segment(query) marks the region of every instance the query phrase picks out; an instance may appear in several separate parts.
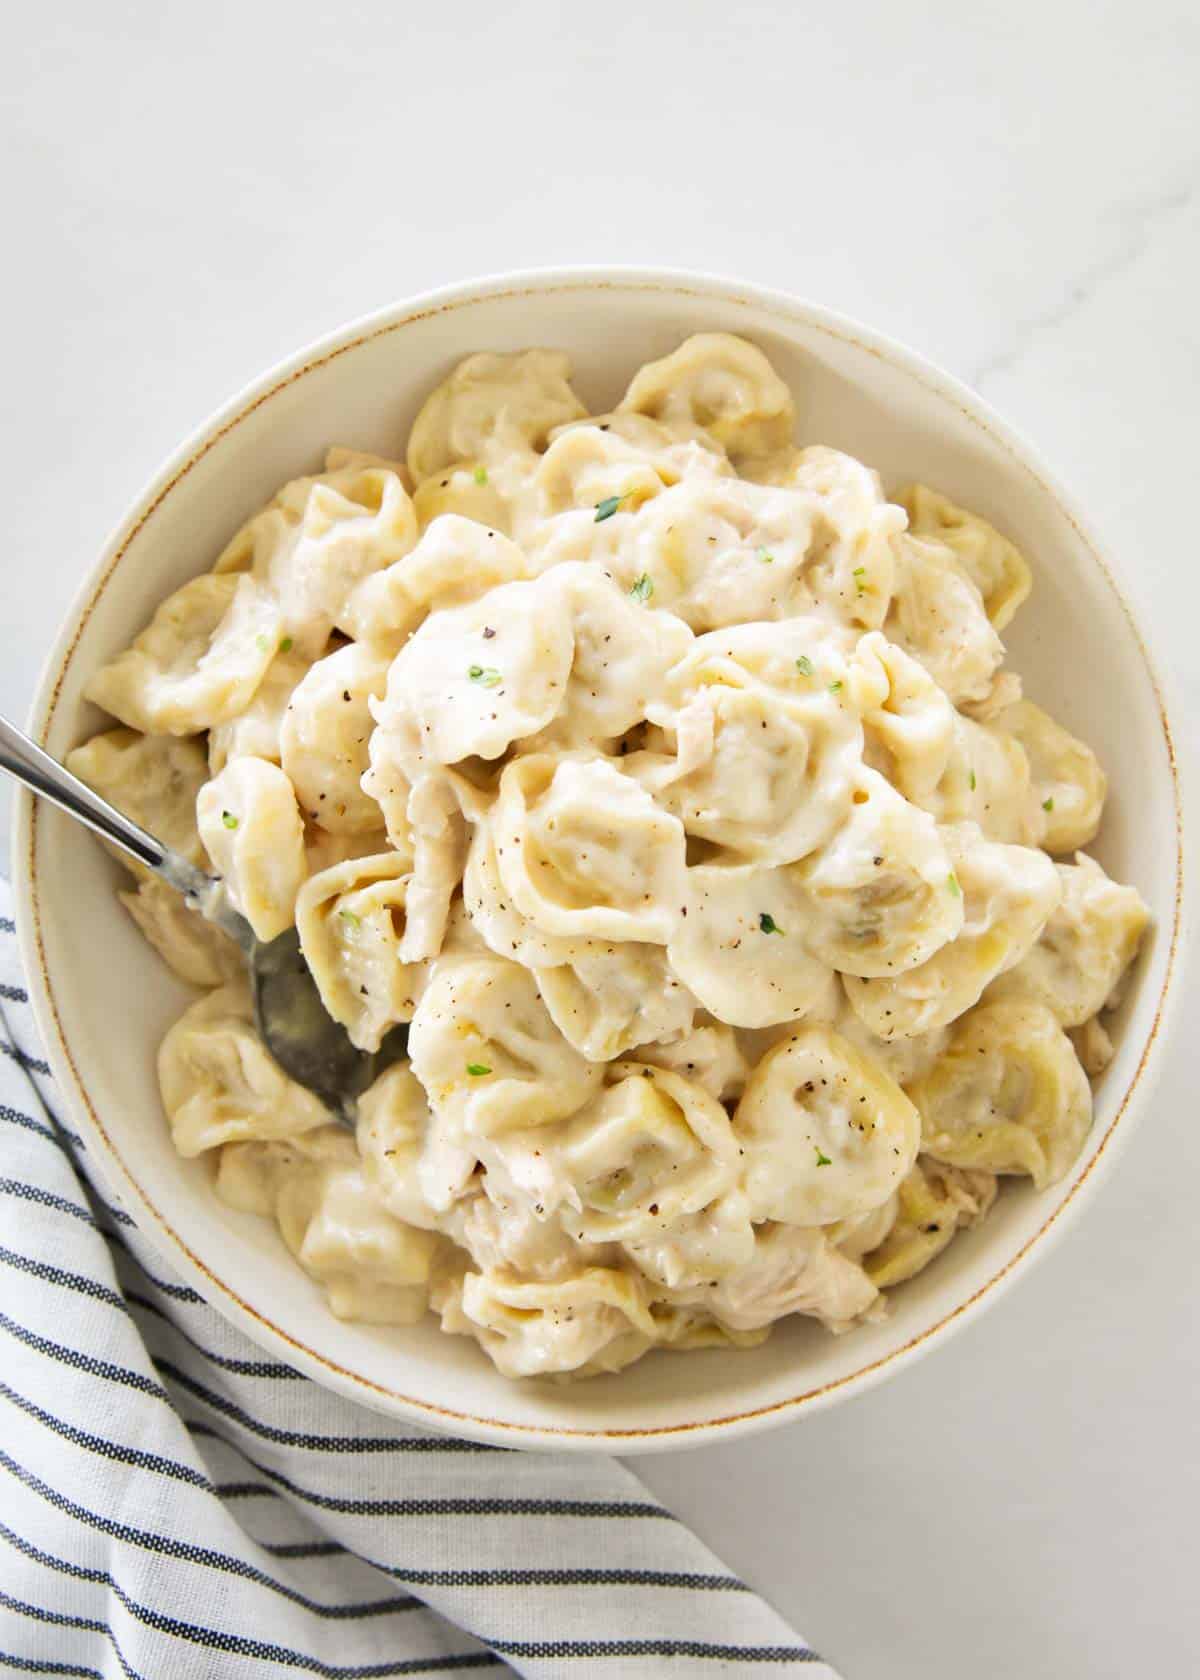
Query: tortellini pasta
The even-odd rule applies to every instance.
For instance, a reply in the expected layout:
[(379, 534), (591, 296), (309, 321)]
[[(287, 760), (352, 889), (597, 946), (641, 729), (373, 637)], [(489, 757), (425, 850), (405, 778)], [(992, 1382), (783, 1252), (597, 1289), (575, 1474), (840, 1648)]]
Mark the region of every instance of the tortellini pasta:
[[(196, 822), (196, 801), (207, 778), (205, 752), (196, 740), (157, 735), (142, 735), (126, 727), (103, 732), (67, 754), (66, 767), (78, 778), (190, 863), (204, 867), (206, 860)], [(124, 853), (113, 853), (141, 879), (148, 879), (150, 873)]]
[(908, 487), (898, 499), (909, 515), (909, 528), (913, 535), (945, 544), (982, 597), (989, 619), (997, 631), (1005, 629), (1032, 589), (1032, 577), (1025, 560), (1013, 544), (979, 516), (965, 511), (937, 492), (919, 484)]
[(340, 1167), (327, 1166), (318, 1173), (286, 1174), (276, 1193), (275, 1215), (283, 1238), (301, 1266), (324, 1286), (331, 1311), (338, 1318), (387, 1324), (414, 1323), (426, 1310), (433, 1263), (440, 1245), (439, 1236), (400, 1223), (381, 1204), (364, 1177), (359, 1162)]
[(1080, 1027), (1111, 1003), (1124, 974), (1135, 957), (1148, 920), (1146, 909), (1135, 890), (1112, 881), (1095, 860), (1080, 853), (1074, 864), (1057, 866), (1063, 896), (1028, 954), (989, 988), (989, 997), (1026, 995), (1048, 1007), (1063, 1027)]
[(789, 871), (800, 896), (799, 914), (807, 947), (821, 963), (840, 972), (868, 978), (885, 978), (919, 966), (959, 935), (964, 923), (962, 895), (946, 891), (951, 871), (948, 852), (932, 818), (899, 795), (881, 775), (864, 767), (860, 772), (846, 821), (821, 850)]
[(347, 629), (357, 640), (383, 645), (394, 654), (395, 642), (417, 626), (430, 611), (468, 603), (498, 585), (528, 578), (531, 569), (521, 549), (499, 532), (469, 517), (449, 512), (433, 519), (414, 549), (385, 569), (369, 574), (348, 598)]
[(814, 1317), (836, 1332), (845, 1330), (871, 1312), (879, 1299), (878, 1290), (861, 1266), (838, 1249), (822, 1231), (785, 1223), (766, 1222), (757, 1227), (753, 1253), (744, 1266), (718, 1282), (715, 1288), (691, 1291), (691, 1300), (707, 1309), (725, 1328), (743, 1331), (767, 1326), (785, 1314), (797, 1313)]
[[(738, 478), (685, 479), (646, 509), (643, 532), (612, 562), (627, 583), (645, 576), (653, 599), (699, 632), (739, 623), (779, 620), (807, 612), (865, 628), (878, 626), (886, 614), (892, 589), (893, 565), (890, 543), (874, 529), (876, 508), (853, 510), (851, 516), (820, 495), (770, 487), (753, 487)], [(637, 490), (622, 495), (622, 506), (631, 504)]]
[(915, 1159), (920, 1140), (920, 1118), (911, 1101), (880, 1066), (831, 1029), (809, 1026), (769, 1051), (752, 1073), (734, 1117), (735, 1128), (746, 1149), (745, 1182), (754, 1217), (803, 1226), (826, 1225), (876, 1207), (892, 1194)]
[(307, 879), (296, 901), (296, 923), (303, 954), (329, 1014), (344, 1025), (353, 1043), (363, 1050), (377, 1050), (387, 1029), (399, 1022), (411, 1020), (424, 977), (422, 969), (401, 961), (407, 898), (411, 879), (406, 859), (396, 852), (343, 862)]
[(408, 467), (417, 485), (456, 461), (484, 460), (492, 453), (524, 455), (544, 446), (553, 429), (584, 415), (585, 410), (568, 383), (569, 360), (559, 352), (536, 349), (512, 354), (481, 353), (465, 359), (425, 402), (412, 427), (407, 452)]
[(996, 1196), (996, 1175), (985, 1171), (955, 1167), (939, 1161), (918, 1159), (899, 1189), (896, 1208), (885, 1233), (865, 1251), (864, 1270), (877, 1288), (891, 1287), (918, 1274), (945, 1249), (959, 1229), (978, 1222), (990, 1208)]
[(191, 1006), (165, 1036), (158, 1058), (159, 1083), (175, 1146), (188, 1158), (232, 1141), (287, 1139), (328, 1123), (328, 1113), (316, 1097), (287, 1078), (257, 1037), (249, 991), (241, 979), (215, 990)]
[(942, 543), (904, 533), (895, 542), (895, 587), (883, 628), (885, 635), (922, 664), (954, 704), (985, 699), (1003, 658), (1003, 645), (988, 615), (978, 587), (959, 566), (952, 551)]
[(353, 1133), (286, 1077), (259, 1041), (239, 951), (144, 868), (125, 907), (174, 972), (205, 992), (166, 1035), (158, 1062), (163, 1104), (179, 1152), (211, 1158), (216, 1194), (241, 1214), (267, 1217), (338, 1316), (400, 1326), (430, 1310), (513, 1377), (556, 1380), (620, 1370), (652, 1349), (752, 1348), (789, 1314), (840, 1332), (886, 1313), (890, 1296), (990, 1210), (1001, 1174), (1046, 1186), (1070, 1171), (1088, 1137), (1091, 1086), (1113, 1057), (1117, 1004), (1149, 921), (1142, 899), (1077, 850), (1098, 832), (1107, 784), (1094, 754), (1025, 695), (1000, 637), (1030, 592), (1030, 567), (998, 526), (921, 483), (889, 495), (877, 472), (845, 451), (796, 437), (792, 392), (755, 343), (700, 332), (636, 373), (615, 411), (589, 415), (557, 350), (473, 354), (426, 398), (403, 451), (331, 448), (319, 473), (290, 481), (92, 682), (88, 693), (120, 723), (70, 755), (76, 772), (221, 885), (263, 941), (294, 927), (326, 1010), (364, 1052), (400, 1053), (358, 1099)]
[(655, 1324), (644, 1290), (635, 1278), (622, 1270), (592, 1267), (571, 1278), (551, 1283), (508, 1278), (504, 1273), (482, 1274), (473, 1270), (443, 1284), (433, 1299), (445, 1331), (474, 1335), (504, 1375), (519, 1376), (616, 1371), (642, 1355), (657, 1339)]
[(827, 970), (810, 952), (806, 944), (807, 926), (798, 896), (785, 870), (713, 863), (696, 865), (687, 871), (686, 915), (681, 917), (667, 952), (672, 968), (716, 1018), (736, 1026), (760, 1027), (801, 1018), (826, 994)]
[(580, 950), (569, 963), (534, 970), (540, 994), (554, 1022), (566, 1039), (591, 1061), (607, 1061), (639, 1045), (670, 1041), (690, 1027), (697, 1002), (676, 974), (661, 946), (630, 941), (617, 944), (596, 943), (593, 949)]
[(1073, 851), (1092, 841), (1098, 830), (1107, 789), (1106, 778), (1093, 752), (1033, 703), (1024, 699), (1000, 712), (992, 726), (1022, 748), (1028, 761), (1036, 800), (1045, 817), (1040, 842), (1048, 852), (1059, 854)]
[(575, 423), (559, 429), (532, 475), (531, 483), (536, 509), (535, 522), (553, 520), (560, 515), (584, 509), (592, 512), (607, 499), (615, 497), (625, 512), (634, 511), (646, 501), (662, 492), (674, 476), (659, 457), (658, 467), (647, 460), (645, 451), (637, 449), (606, 427)]
[(743, 1092), (749, 1072), (749, 1063), (738, 1041), (738, 1036), (727, 1024), (712, 1018), (698, 1018), (690, 1031), (649, 1044), (643, 1043), (638, 1050), (639, 1059), (653, 1066), (659, 1066), (683, 1075), (723, 1102), (735, 1100)]
[(281, 736), (290, 698), (310, 668), (310, 662), (291, 649), (275, 654), (247, 708), (225, 723), (216, 725), (209, 730), (208, 764), (210, 775), (218, 775), (230, 760), (247, 755), (279, 763), (282, 755)]
[[(955, 749), (958, 717), (951, 702), (923, 666), (877, 631), (859, 640), (850, 674), (851, 690), (862, 709), (868, 761), (883, 772), (900, 794), (924, 810), (937, 809), (930, 802), (939, 795)], [(963, 780), (970, 786), (970, 768)], [(965, 808), (954, 814), (967, 815)]]
[(300, 1265), (324, 1288), (331, 1311), (338, 1317), (384, 1324), (405, 1324), (417, 1321), (428, 1306), (428, 1286), (442, 1240), (428, 1231), (405, 1225), (388, 1210), (350, 1138), (341, 1128), (330, 1126), (281, 1142), (229, 1142), (220, 1149), (215, 1184), (217, 1195), (231, 1207), (277, 1219), (280, 1233)]
[(373, 779), (385, 775), (393, 764), (411, 778), (430, 766), (453, 765), (472, 757), (495, 760), (519, 738), (533, 734), (550, 722), (561, 706), (574, 652), (569, 607), (565, 597), (539, 580), (503, 583), (471, 603), (434, 612), (419, 628), (391, 664), (385, 697), (372, 707), (378, 726), (369, 746)]
[(978, 1168), (997, 1173), (1026, 1173), (1040, 1189), (1060, 1178), (1077, 1156), (1091, 1124), (1092, 1092), (1071, 1044), (1050, 1010), (1040, 1003), (1016, 997), (981, 1005), (967, 1013), (954, 1029), (949, 1045), (932, 1068), (909, 1088), (921, 1114), (922, 1148), (937, 1160), (962, 1168)]
[(201, 838), (235, 908), (245, 916), (258, 940), (269, 941), (294, 924), (297, 895), (306, 875), (304, 828), (291, 782), (281, 768), (265, 760), (247, 757), (232, 760), (220, 774), (203, 785), (197, 799), (197, 821)]
[(685, 880), (685, 840), (682, 825), (612, 760), (571, 755), (529, 754), (518, 758), (505, 768), (491, 818), (500, 880), (518, 911), (542, 933), (569, 939), (626, 940), (666, 945), (680, 920)]
[[(413, 507), (422, 533), (442, 517), (457, 516), (486, 528), (492, 534), (511, 535), (512, 513), (510, 504), (484, 470), (467, 462), (460, 462), (442, 469), (420, 483), (413, 492)], [(352, 608), (361, 614), (364, 606), (356, 601)]]
[(740, 1159), (737, 1139), (721, 1104), (697, 1085), (678, 1074), (631, 1061), (614, 1062), (610, 1084), (567, 1122), (552, 1147), (579, 1207), (566, 1207), (560, 1216), (576, 1240), (590, 1242), (645, 1240), (708, 1207), (735, 1184)]
[(250, 578), (206, 574), (186, 584), (167, 599), (129, 649), (95, 675), (87, 686), (87, 697), (132, 728), (150, 734), (189, 735), (226, 723), (247, 709), (280, 645), (282, 616), (275, 600)]
[(665, 705), (655, 708), (651, 721), (666, 725), (676, 738), (674, 757), (649, 752), (635, 756), (629, 767), (682, 822), (688, 834), (760, 862), (785, 863), (805, 857), (832, 834), (849, 809), (855, 771), (862, 754), (862, 727), (844, 692), (845, 661), (820, 621), (803, 618), (772, 624), (745, 625), (703, 635), (669, 676)]
[(573, 652), (569, 677), (562, 705), (549, 728), (568, 743), (589, 743), (618, 738), (641, 722), (661, 692), (667, 674), (690, 647), (693, 638), (673, 614), (661, 612), (633, 598), (595, 565), (572, 563), (554, 569), (545, 583), (565, 595), (573, 626)]
[(368, 741), (373, 728), (368, 701), (382, 695), (387, 680), (388, 660), (368, 645), (352, 643), (315, 662), (293, 689), (282, 720), (279, 738), (280, 760), (298, 801), (311, 820), (330, 833), (363, 833), (379, 829), (381, 822), (380, 806), (362, 789), (362, 779), (368, 767)]
[(412, 504), (397, 471), (353, 457), (349, 465), (319, 477), (295, 481), (281, 489), (271, 507), (244, 527), (218, 559), (215, 569), (219, 575), (248, 569), (262, 591), (277, 604), (284, 640), (309, 659), (318, 657), (333, 630), (352, 632), (355, 626), (351, 603), (363, 579), (402, 558), (417, 542), (417, 526)]
[(794, 407), (790, 391), (759, 349), (745, 341), (726, 334), (704, 333), (693, 335), (667, 357), (645, 365), (631, 381), (620, 408), (666, 422), (685, 422), (710, 434), (732, 456), (761, 456), (790, 444), (794, 423)]
[(551, 1020), (527, 968), (491, 955), (442, 959), (436, 965), (412, 1020), (409, 1042), (413, 1068), (437, 1111), (452, 1113), (470, 1133), (484, 1135), (512, 1126), (540, 1125), (562, 1118), (581, 1106), (603, 1078), (603, 1067), (589, 1062), (566, 1042)]
[(177, 891), (156, 878), (148, 877), (134, 891), (119, 893), (119, 899), (147, 941), (181, 979), (199, 987), (217, 987), (236, 977), (244, 967), (242, 953), (232, 940), (213, 923), (191, 909)]
[(942, 885), (942, 892), (961, 904), (961, 932), (925, 962), (898, 975), (876, 978), (846, 974), (843, 980), (851, 1006), (868, 1029), (882, 1039), (925, 1034), (950, 1023), (972, 1006), (995, 976), (1016, 965), (1032, 947), (1060, 899), (1063, 888), (1051, 861), (1042, 851), (984, 841), (972, 824), (943, 830), (952, 866)]

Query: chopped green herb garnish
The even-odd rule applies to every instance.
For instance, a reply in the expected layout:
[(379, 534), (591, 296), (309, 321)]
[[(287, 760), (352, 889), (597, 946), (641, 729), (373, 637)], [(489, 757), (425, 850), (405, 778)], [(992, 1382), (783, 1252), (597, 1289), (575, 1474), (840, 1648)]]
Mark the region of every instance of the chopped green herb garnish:
[(265, 653), (269, 651), (271, 646), (270, 638), (264, 633), (260, 633), (256, 638), (256, 645), (260, 651)]
[(350, 927), (357, 927), (361, 925), (361, 919), (356, 913), (347, 908), (340, 908), (338, 912), (340, 918), (346, 922)]
[(222, 810), (222, 822), (225, 828), (231, 830), (235, 830), (239, 825), (239, 820), (234, 814), (227, 810)]
[(856, 591), (859, 596), (865, 595), (866, 590), (866, 584), (862, 581), (866, 574), (866, 568), (861, 566), (854, 569), (852, 575), (855, 581)]
[(774, 563), (774, 555), (765, 548), (760, 547), (757, 552), (757, 556), (760, 562), (765, 563)]
[(784, 930), (778, 926), (770, 913), (760, 913), (759, 921), (760, 931), (766, 934), (783, 934)]
[(816, 1147), (816, 1165), (818, 1168), (827, 1166), (832, 1164), (831, 1158), (824, 1154), (819, 1147)]
[(946, 877), (946, 883), (950, 891), (956, 896), (961, 896), (962, 889), (955, 873), (953, 871)]
[(976, 778), (976, 774), (972, 768), (969, 774), (969, 785), (972, 792), (976, 790), (977, 783)]
[(653, 593), (653, 583), (648, 574), (643, 573), (635, 581), (629, 592), (630, 596), (636, 601), (643, 602), (649, 599)]
[(278, 651), (282, 654), (286, 654), (292, 650), (294, 644), (292, 636), (287, 636), (282, 639), (279, 644)]
[(633, 492), (626, 492), (622, 494), (606, 497), (596, 504), (594, 522), (598, 523), (606, 520), (614, 515), (622, 502), (630, 496)]
[(1046, 797), (1048, 798), (1042, 802), (1042, 809), (1047, 812), (1052, 812), (1054, 808), (1054, 802), (1053, 797)]
[(486, 485), (488, 481), (488, 475), (486, 469), (482, 466), (477, 466), (474, 471), (474, 482), (478, 485)]
[(467, 1063), (466, 1070), (469, 1076), (476, 1077), (482, 1077), (490, 1074), (492, 1070), (489, 1066), (477, 1063)]
[(828, 685), (830, 693), (836, 693), (842, 689), (843, 685), (841, 680), (834, 680)]
[(805, 655), (801, 655), (795, 662), (798, 670), (803, 676), (812, 676), (814, 673), (814, 667), (809, 657)]
[(502, 675), (497, 669), (473, 664), (468, 671), (468, 676), (471, 681), (485, 687), (495, 687), (503, 680)]

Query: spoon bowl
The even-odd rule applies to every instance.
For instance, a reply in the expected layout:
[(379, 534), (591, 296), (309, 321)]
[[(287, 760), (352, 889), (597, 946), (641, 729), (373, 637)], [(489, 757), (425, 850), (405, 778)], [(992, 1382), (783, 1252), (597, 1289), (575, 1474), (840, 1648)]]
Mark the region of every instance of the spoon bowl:
[(385, 1036), (377, 1052), (364, 1052), (353, 1045), (344, 1028), (328, 1015), (302, 951), (297, 930), (293, 926), (267, 943), (254, 940), (248, 959), (258, 1031), (276, 1061), (295, 1082), (311, 1090), (340, 1121), (353, 1128), (357, 1098), (388, 1067), (407, 1053), (408, 1024), (395, 1025)]

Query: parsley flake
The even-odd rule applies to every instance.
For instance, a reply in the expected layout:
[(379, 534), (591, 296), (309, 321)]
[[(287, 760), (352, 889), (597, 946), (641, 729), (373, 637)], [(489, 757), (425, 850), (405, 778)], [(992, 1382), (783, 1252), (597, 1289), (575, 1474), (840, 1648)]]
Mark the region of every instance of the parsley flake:
[(814, 673), (814, 668), (809, 656), (802, 655), (796, 659), (796, 668), (803, 676), (812, 676)]
[(488, 484), (488, 475), (486, 469), (482, 466), (477, 466), (474, 470), (473, 477), (476, 484), (482, 486)]
[(819, 1147), (816, 1147), (816, 1165), (818, 1168), (827, 1166), (832, 1164), (831, 1158), (824, 1154)]
[(256, 645), (260, 652), (267, 653), (270, 649), (271, 643), (269, 638), (265, 633), (261, 633), (256, 636)]
[(468, 680), (485, 687), (495, 687), (503, 680), (500, 672), (495, 668), (473, 665), (468, 668)]
[(234, 814), (227, 810), (223, 810), (221, 815), (223, 825), (226, 829), (235, 830), (239, 825), (239, 820)]
[(282, 654), (286, 654), (292, 650), (294, 644), (292, 636), (286, 636), (279, 643), (278, 651)]
[(861, 566), (854, 569), (852, 573), (855, 583), (857, 595), (861, 597), (866, 593), (866, 586), (863, 580), (866, 574), (866, 568)]
[(969, 785), (972, 792), (976, 790), (977, 783), (976, 774), (972, 768), (969, 775)]
[(341, 919), (345, 921), (350, 927), (357, 927), (361, 925), (361, 919), (356, 913), (349, 909), (344, 907), (339, 909), (338, 913)]
[(843, 685), (842, 680), (834, 680), (828, 685), (830, 693), (837, 693), (842, 689)]
[(778, 926), (770, 913), (760, 913), (759, 922), (760, 931), (765, 934), (783, 934), (784, 930)]
[(472, 1077), (482, 1077), (490, 1074), (492, 1070), (489, 1066), (477, 1063), (468, 1063), (466, 1066), (466, 1072)]
[(1042, 809), (1047, 812), (1052, 812), (1054, 808), (1054, 802), (1053, 797), (1047, 797), (1042, 804)]
[(627, 492), (622, 494), (606, 497), (596, 504), (594, 522), (599, 523), (608, 519), (615, 514), (623, 501), (627, 499), (631, 492)]
[(760, 547), (757, 552), (757, 556), (760, 562), (765, 563), (774, 563), (775, 556), (764, 547)]
[(653, 595), (653, 583), (648, 574), (643, 573), (635, 581), (629, 592), (630, 596), (637, 602), (645, 602)]
[(956, 896), (961, 896), (962, 889), (956, 875), (953, 871), (946, 877), (946, 884), (950, 891)]

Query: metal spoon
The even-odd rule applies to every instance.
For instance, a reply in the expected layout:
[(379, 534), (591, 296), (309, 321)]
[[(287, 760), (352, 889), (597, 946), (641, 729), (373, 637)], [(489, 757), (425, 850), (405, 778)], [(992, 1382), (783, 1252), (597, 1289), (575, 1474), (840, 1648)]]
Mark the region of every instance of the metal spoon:
[(404, 1023), (391, 1028), (377, 1052), (365, 1052), (353, 1046), (343, 1026), (328, 1014), (301, 951), (295, 927), (266, 943), (258, 940), (246, 919), (229, 905), (219, 879), (195, 867), (111, 805), (0, 716), (0, 766), (32, 792), (48, 800), (141, 863), (238, 944), (243, 953), (251, 983), (257, 1028), (265, 1046), (288, 1077), (313, 1092), (340, 1122), (354, 1126), (356, 1099), (382, 1071), (406, 1054), (408, 1030)]

